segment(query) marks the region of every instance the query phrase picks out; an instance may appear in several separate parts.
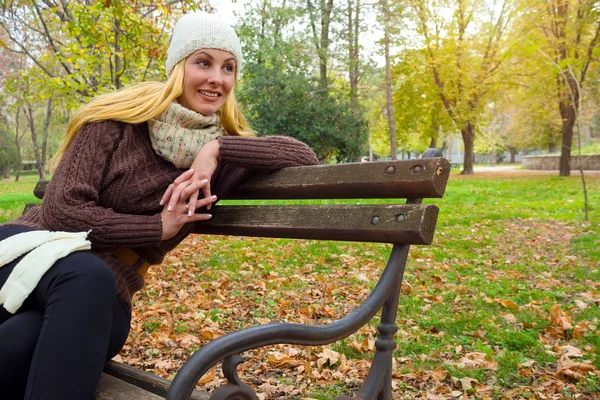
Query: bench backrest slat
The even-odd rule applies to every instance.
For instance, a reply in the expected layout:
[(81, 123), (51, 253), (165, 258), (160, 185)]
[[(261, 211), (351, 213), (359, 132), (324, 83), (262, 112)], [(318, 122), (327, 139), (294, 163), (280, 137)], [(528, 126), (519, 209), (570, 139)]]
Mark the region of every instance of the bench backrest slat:
[(318, 206), (314, 205), (302, 206), (216, 206), (211, 211), (213, 219), (196, 224), (194, 233), (249, 236), (306, 239), (357, 241), (364, 242), (377, 242), (401, 244), (431, 244), (439, 208), (434, 205), (336, 205)]
[[(439, 198), (443, 197), (450, 170), (450, 163), (445, 158), (427, 158), (408, 160), (294, 167), (285, 168), (269, 174), (260, 174), (240, 185), (227, 199), (335, 199), (376, 198)], [(49, 181), (39, 181), (33, 191), (37, 198), (42, 199)]]
[(286, 168), (266, 175), (259, 175), (238, 187), (227, 199), (312, 199), (397, 198), (442, 198), (450, 172), (450, 163), (445, 158), (429, 158), (409, 160), (344, 164)]

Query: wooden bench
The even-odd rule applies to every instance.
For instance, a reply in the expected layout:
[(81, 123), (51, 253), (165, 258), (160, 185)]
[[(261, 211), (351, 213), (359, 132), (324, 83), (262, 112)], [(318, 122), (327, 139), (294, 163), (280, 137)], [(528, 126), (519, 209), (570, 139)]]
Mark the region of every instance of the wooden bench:
[[(423, 198), (442, 198), (452, 165), (438, 151), (430, 148), (421, 159), (287, 168), (267, 175), (260, 175), (240, 186), (226, 199), (349, 199), (382, 198), (407, 199), (405, 204), (331, 205), (251, 205), (243, 206), (221, 205), (213, 207), (211, 220), (199, 224), (193, 233), (265, 237), (389, 243), (393, 245), (387, 264), (375, 288), (363, 304), (346, 316), (330, 324), (316, 326), (284, 323), (257, 326), (228, 334), (212, 341), (190, 356), (176, 375), (172, 382), (149, 373), (112, 361), (107, 363), (95, 399), (197, 399), (230, 400), (259, 399), (254, 391), (237, 377), (236, 366), (243, 362), (240, 354), (251, 349), (278, 344), (325, 345), (350, 336), (375, 316), (378, 311), (382, 311), (371, 369), (356, 397), (341, 396), (337, 399), (369, 399), (388, 400), (392, 398), (392, 353), (396, 345), (394, 335), (397, 330), (396, 320), (398, 300), (410, 244), (432, 244), (438, 213), (438, 206), (421, 204)], [(228, 383), (210, 394), (195, 389), (196, 383), (211, 367), (220, 362)], [(34, 192), (41, 200), (48, 182), (39, 182)]]

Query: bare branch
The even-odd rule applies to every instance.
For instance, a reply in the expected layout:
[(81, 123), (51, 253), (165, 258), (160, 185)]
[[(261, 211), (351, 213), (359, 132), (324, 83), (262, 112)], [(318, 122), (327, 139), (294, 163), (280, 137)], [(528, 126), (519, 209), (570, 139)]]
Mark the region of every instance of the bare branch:
[(600, 22), (599, 22), (594, 36), (589, 45), (588, 46), (586, 54), (586, 59), (580, 75), (579, 81), (583, 83), (585, 79), (587, 71), (591, 62), (593, 53), (593, 49), (599, 44), (600, 40)]
[[(54, 52), (62, 58), (64, 58), (64, 56), (60, 50), (55, 43), (52, 35), (49, 31), (48, 27), (36, 2), (34, 0), (33, 4), (42, 25), (46, 34), (46, 37)], [(67, 64), (62, 60), (58, 60), (68, 74), (72, 74), (72, 72)]]
[(41, 69), (50, 77), (55, 77), (55, 75), (50, 72), (29, 50), (25, 47), (23, 43), (15, 38), (12, 34), (6, 27), (2, 21), (0, 24), (3, 28), (13, 43), (18, 46), (21, 50), (20, 54), (24, 54), (36, 64)]

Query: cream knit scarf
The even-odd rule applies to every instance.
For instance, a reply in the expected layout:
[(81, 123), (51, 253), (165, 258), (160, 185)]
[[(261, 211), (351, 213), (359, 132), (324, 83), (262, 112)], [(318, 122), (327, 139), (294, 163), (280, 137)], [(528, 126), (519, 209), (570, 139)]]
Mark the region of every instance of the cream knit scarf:
[(217, 114), (207, 115), (200, 114), (186, 108), (174, 101), (158, 118), (148, 121), (151, 143), (156, 153), (179, 168), (189, 168), (192, 164), (196, 155), (205, 144), (219, 136), (225, 135)]

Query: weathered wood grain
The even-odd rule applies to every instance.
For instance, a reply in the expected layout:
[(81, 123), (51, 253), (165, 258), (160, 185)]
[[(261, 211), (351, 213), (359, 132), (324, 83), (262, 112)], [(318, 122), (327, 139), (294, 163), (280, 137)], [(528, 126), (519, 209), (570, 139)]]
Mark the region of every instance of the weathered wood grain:
[(438, 211), (437, 205), (350, 205), (304, 206), (215, 206), (211, 211), (213, 218), (208, 221), (197, 222), (193, 233), (286, 238), (378, 242), (401, 244), (431, 244), (433, 237)]
[(444, 158), (423, 159), (311, 166), (285, 168), (269, 174), (261, 174), (240, 185), (227, 199), (327, 199), (350, 198), (442, 198), (450, 172), (450, 163)]
[(144, 390), (133, 385), (106, 374), (103, 374), (100, 382), (96, 390), (93, 400), (156, 400), (163, 399), (165, 398)]
[[(114, 361), (108, 361), (105, 366), (104, 371), (104, 375), (110, 375), (114, 379), (123, 381), (135, 387), (139, 387), (148, 393), (152, 393), (160, 398), (166, 397), (171, 381), (132, 367), (124, 364), (118, 363)], [(209, 400), (209, 394), (198, 390), (194, 390), (190, 398), (192, 400)]]

